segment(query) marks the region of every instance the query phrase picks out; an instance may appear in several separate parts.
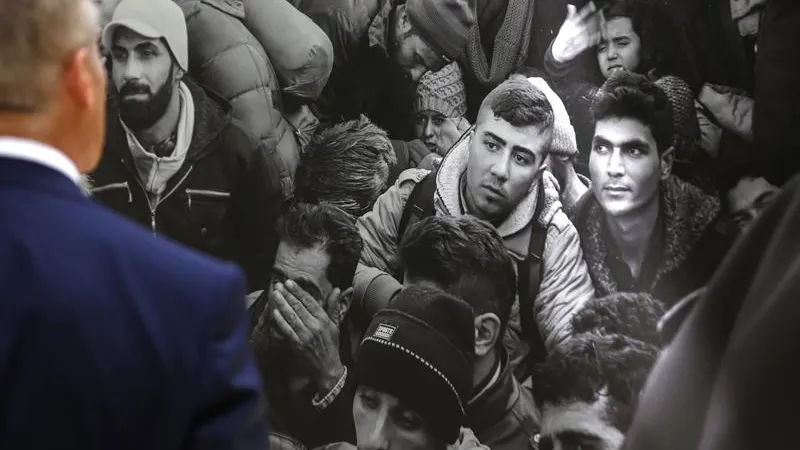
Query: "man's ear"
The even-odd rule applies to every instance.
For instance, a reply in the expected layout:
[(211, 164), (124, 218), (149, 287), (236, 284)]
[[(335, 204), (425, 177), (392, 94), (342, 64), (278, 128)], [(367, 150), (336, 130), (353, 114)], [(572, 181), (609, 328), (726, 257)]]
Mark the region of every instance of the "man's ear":
[(662, 180), (666, 180), (672, 174), (672, 170), (674, 161), (674, 146), (670, 146), (660, 157), (660, 169), (661, 171), (660, 176)]
[(500, 338), (501, 321), (497, 315), (493, 313), (486, 313), (477, 316), (474, 321), (475, 331), (475, 354), (479, 357), (484, 356), (493, 350)]
[(63, 72), (64, 74), (65, 86), (69, 96), (82, 108), (88, 108), (96, 101), (93, 89), (93, 80), (90, 72), (92, 55), (88, 47), (85, 47), (70, 53), (64, 61)]
[(352, 303), (353, 291), (352, 286), (341, 293), (336, 301), (334, 306), (335, 310), (335, 316), (337, 324), (341, 324), (344, 318), (347, 314), (349, 310)]
[(401, 4), (396, 7), (395, 14), (397, 19), (397, 25), (398, 37), (402, 36), (406, 36), (411, 33), (412, 29), (408, 16), (405, 4)]
[(174, 79), (178, 81), (182, 80), (182, 79), (185, 74), (185, 72), (176, 64), (175, 63), (173, 67), (174, 73)]

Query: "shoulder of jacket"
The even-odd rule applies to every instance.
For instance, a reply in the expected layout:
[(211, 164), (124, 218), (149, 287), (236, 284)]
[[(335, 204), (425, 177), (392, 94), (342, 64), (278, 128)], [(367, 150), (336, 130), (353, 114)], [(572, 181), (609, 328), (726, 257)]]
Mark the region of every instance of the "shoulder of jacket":
[(395, 184), (395, 186), (402, 188), (406, 186), (414, 186), (422, 181), (431, 171), (426, 169), (410, 168), (412, 169), (407, 169), (400, 174)]
[(574, 226), (566, 214), (563, 210), (559, 209), (558, 211), (554, 213), (549, 223), (548, 229), (551, 227), (555, 229), (558, 233), (560, 235), (567, 231)]

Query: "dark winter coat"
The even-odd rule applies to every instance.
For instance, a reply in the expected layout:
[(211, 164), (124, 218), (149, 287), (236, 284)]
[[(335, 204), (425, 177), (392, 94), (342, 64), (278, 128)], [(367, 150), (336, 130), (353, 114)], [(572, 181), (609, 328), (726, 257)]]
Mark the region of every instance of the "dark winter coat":
[(467, 414), (465, 427), (470, 428), (475, 434), (480, 442), (493, 450), (513, 450), (536, 449), (536, 437), (539, 432), (539, 415), (530, 390), (521, 386), (515, 377), (506, 352), (501, 348), (501, 371), (497, 381), (478, 396), (469, 401), (466, 410)]
[(674, 177), (662, 183), (661, 194), (661, 212), (656, 236), (646, 259), (639, 279), (631, 282), (627, 266), (619, 256), (608, 231), (603, 210), (591, 191), (587, 192), (577, 205), (573, 221), (579, 233), (585, 258), (598, 296), (603, 296), (616, 292), (649, 292), (669, 307), (688, 294), (706, 284), (731, 246), (734, 238), (723, 231), (719, 200), (704, 193), (699, 189)]
[(797, 300), (800, 289), (800, 241), (796, 231), (800, 229), (800, 178), (795, 177), (730, 252), (670, 345), (653, 368), (623, 448), (627, 450), (718, 449), (734, 450), (795, 448), (797, 444), (797, 400), (800, 396), (800, 368), (795, 357), (800, 351), (800, 305)]
[(397, 0), (293, 0), (297, 8), (311, 18), (328, 36), (332, 43), (334, 52), (334, 63), (330, 78), (315, 106), (322, 125), (357, 119), (363, 114), (388, 132), (393, 139), (409, 140), (413, 138), (413, 110), (414, 86), (390, 59), (391, 24)]
[(257, 150), (257, 143), (231, 115), (231, 107), (226, 101), (184, 77), (183, 81), (189, 88), (195, 104), (194, 133), (183, 166), (169, 181), (158, 205), (152, 212), (146, 194), (133, 163), (125, 132), (120, 121), (118, 105), (114, 97), (109, 99), (105, 152), (92, 177), (94, 184), (93, 193), (95, 200), (159, 234), (218, 258), (239, 262), (247, 275), (250, 291), (267, 285), (277, 244), (274, 226), (282, 200), (278, 174), (267, 162), (264, 153)]

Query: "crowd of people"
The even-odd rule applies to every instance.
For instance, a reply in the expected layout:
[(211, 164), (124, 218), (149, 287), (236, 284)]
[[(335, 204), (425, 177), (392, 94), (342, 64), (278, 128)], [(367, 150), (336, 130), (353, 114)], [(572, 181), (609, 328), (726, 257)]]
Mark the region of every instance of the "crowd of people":
[[(76, 239), (42, 239), (33, 250), (19, 250), (25, 230), (44, 226), (19, 199), (0, 202), (21, 225), (0, 228), (11, 243), (0, 244), (0, 293), (21, 291), (36, 274), (45, 250), (77, 256), (54, 271), (71, 292), (56, 309), (69, 318), (79, 313), (64, 304), (85, 297), (83, 311), (92, 310), (77, 333), (66, 319), (39, 319), (21, 304), (0, 310), (0, 328), (15, 330), (0, 348), (0, 362), (22, 368), (0, 373), (0, 387), (12, 400), (0, 402), (0, 448), (45, 448), (48, 442), (84, 442), (78, 448), (230, 448), (403, 450), (644, 449), (702, 448), (754, 448), (751, 435), (728, 424), (738, 447), (703, 428), (705, 411), (726, 412), (711, 387), (737, 314), (721, 314), (730, 324), (705, 347), (691, 331), (731, 289), (719, 269), (745, 266), (742, 239), (759, 231), (787, 236), (777, 211), (797, 209), (785, 185), (800, 168), (796, 160), (799, 83), (790, 66), (798, 59), (800, 8), (787, 0), (109, 0), (2, 0), (0, 68), (0, 105), (0, 158), (25, 158), (20, 138), (44, 142), (73, 160), (57, 164), (89, 199), (73, 214), (91, 216), (93, 225), (80, 233), (71, 219), (49, 225)], [(13, 349), (30, 332), (48, 326), (40, 347), (50, 342), (79, 354), (42, 386), (7, 375), (48, 368)], [(694, 373), (706, 390), (669, 365), (679, 348), (710, 365)], [(93, 274), (80, 272), (82, 254), (102, 253), (110, 262)], [(142, 264), (168, 283), (142, 282), (122, 274)], [(660, 403), (690, 410), (691, 426), (658, 410)], [(29, 169), (15, 162), (1, 168), (0, 186)], [(60, 416), (61, 424), (45, 434), (25, 422)], [(120, 391), (125, 413), (109, 420), (107, 399)], [(25, 408), (38, 400), (56, 404), (45, 416)], [(224, 291), (242, 304), (200, 301)], [(39, 51), (60, 65), (25, 65)], [(60, 296), (41, 286), (25, 290), (25, 296)], [(104, 128), (98, 143), (80, 136)], [(151, 409), (166, 397), (172, 407)], [(766, 283), (754, 275), (741, 282)], [(686, 392), (669, 392), (672, 381)], [(99, 241), (83, 247), (86, 235)]]

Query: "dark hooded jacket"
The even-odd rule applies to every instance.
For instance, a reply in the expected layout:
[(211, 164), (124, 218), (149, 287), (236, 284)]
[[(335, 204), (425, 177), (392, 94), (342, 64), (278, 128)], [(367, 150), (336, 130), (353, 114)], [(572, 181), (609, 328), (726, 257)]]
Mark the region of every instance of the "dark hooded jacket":
[(296, 7), (311, 18), (328, 36), (333, 45), (334, 57), (333, 68), (327, 84), (315, 105), (316, 112), (320, 118), (321, 126), (359, 118), (363, 114), (377, 125), (386, 130), (393, 139), (409, 140), (413, 138), (413, 110), (414, 86), (390, 58), (391, 46), (391, 25), (397, 0), (291, 0)]
[(719, 200), (704, 193), (699, 189), (673, 176), (661, 184), (661, 209), (658, 225), (639, 278), (633, 281), (627, 266), (621, 258), (607, 229), (604, 212), (590, 189), (576, 206), (573, 221), (579, 233), (585, 258), (598, 296), (603, 296), (616, 292), (648, 292), (670, 307), (682, 298), (707, 283), (710, 278), (733, 243), (733, 237), (724, 231)]
[(191, 143), (182, 166), (169, 180), (158, 204), (152, 211), (147, 196), (133, 163), (125, 132), (120, 122), (118, 105), (113, 93), (108, 104), (106, 139), (104, 155), (92, 176), (95, 200), (153, 231), (190, 247), (219, 258), (238, 262), (247, 275), (249, 288), (255, 290), (267, 285), (277, 244), (274, 226), (282, 200), (278, 172), (268, 164), (264, 153), (258, 150), (256, 140), (244, 130), (237, 120), (232, 118), (230, 105), (223, 99), (184, 77), (183, 81), (189, 88), (195, 105), (194, 130)]
[(706, 290), (699, 298), (672, 342), (656, 364), (647, 383), (623, 448), (627, 450), (716, 449), (735, 450), (797, 448), (797, 400), (800, 396), (800, 367), (794, 358), (800, 351), (800, 305), (797, 300), (800, 289), (800, 177), (796, 176), (743, 236), (724, 261)]

